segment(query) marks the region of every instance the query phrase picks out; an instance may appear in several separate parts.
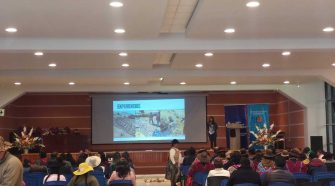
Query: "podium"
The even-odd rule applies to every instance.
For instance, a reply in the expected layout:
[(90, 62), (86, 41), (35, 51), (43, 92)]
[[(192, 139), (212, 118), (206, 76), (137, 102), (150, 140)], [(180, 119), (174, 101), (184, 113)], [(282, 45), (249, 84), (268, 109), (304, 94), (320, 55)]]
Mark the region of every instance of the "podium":
[(233, 150), (240, 150), (241, 146), (241, 139), (240, 130), (243, 128), (247, 128), (240, 123), (229, 123), (225, 125), (229, 130), (230, 149)]

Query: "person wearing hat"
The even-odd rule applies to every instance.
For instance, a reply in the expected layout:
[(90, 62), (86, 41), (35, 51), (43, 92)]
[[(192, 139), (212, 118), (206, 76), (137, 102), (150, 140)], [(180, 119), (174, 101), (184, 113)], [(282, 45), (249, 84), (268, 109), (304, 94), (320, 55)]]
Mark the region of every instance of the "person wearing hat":
[(78, 170), (74, 171), (73, 173), (74, 175), (68, 184), (68, 186), (75, 186), (80, 184), (88, 186), (99, 186), (99, 184), (97, 180), (94, 176), (87, 174), (91, 171), (93, 171), (93, 168), (86, 163), (81, 163), (79, 166)]
[(307, 168), (308, 168), (303, 162), (299, 160), (301, 154), (294, 150), (291, 150), (289, 154), (289, 158), (286, 162), (286, 166), (287, 170), (293, 174), (296, 173), (307, 173)]
[(290, 159), (289, 158), (289, 152), (287, 150), (283, 150), (280, 154), (280, 156), (281, 156), (286, 160)]
[(9, 186), (20, 186), (22, 185), (23, 177), (23, 166), (20, 160), (8, 152), (8, 151), (12, 146), (12, 144), (4, 140), (4, 139), (1, 135), (0, 138), (0, 185)]
[[(202, 151), (198, 152), (198, 156), (197, 157), (198, 161), (195, 161), (191, 166), (189, 172), (189, 177), (192, 177), (198, 172), (208, 173), (209, 171), (214, 169), (215, 168), (214, 165), (210, 163), (210, 159), (209, 154), (206, 150), (200, 150)], [(198, 186), (198, 185), (195, 181), (194, 183), (193, 181), (192, 186)]]
[(261, 185), (261, 180), (260, 176), (257, 172), (252, 169), (250, 160), (248, 158), (244, 157), (242, 157), (240, 161), (241, 167), (240, 167), (230, 175), (230, 178), (227, 184), (227, 186), (231, 186), (239, 184), (248, 183), (256, 184), (257, 185)]
[(169, 151), (169, 156), (167, 165), (166, 170), (165, 178), (171, 181), (171, 186), (175, 186), (177, 182), (177, 180), (180, 174), (179, 168), (182, 161), (182, 158), (180, 150), (177, 147), (179, 143), (180, 142), (176, 139), (175, 139), (171, 141), (171, 147)]
[(265, 150), (265, 154), (264, 154), (262, 159), (260, 163), (258, 164), (257, 169), (256, 171), (261, 175), (265, 174), (269, 172), (273, 172), (272, 171), (274, 168), (274, 163), (273, 161), (274, 155), (273, 155), (271, 150), (270, 149), (266, 149), (268, 150)]
[(101, 158), (98, 156), (90, 156), (86, 158), (85, 162), (94, 169), (93, 170), (93, 171), (98, 172), (104, 172), (104, 168), (103, 170), (102, 166), (100, 166), (101, 162)]
[(58, 160), (54, 159), (48, 162), (47, 166), (49, 170), (49, 174), (45, 176), (43, 180), (43, 184), (47, 183), (48, 182), (54, 182), (56, 181), (60, 183), (62, 182), (66, 183), (66, 179), (64, 175), (60, 174), (60, 170), (61, 164)]

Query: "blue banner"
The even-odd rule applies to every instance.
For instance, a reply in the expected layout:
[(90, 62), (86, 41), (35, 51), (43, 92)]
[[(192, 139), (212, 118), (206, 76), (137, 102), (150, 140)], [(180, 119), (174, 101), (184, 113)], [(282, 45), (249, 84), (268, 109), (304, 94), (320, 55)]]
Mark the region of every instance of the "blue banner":
[[(253, 105), (248, 105), (248, 127), (250, 132), (252, 131), (256, 133), (257, 130), (256, 127), (257, 126), (262, 129), (265, 123), (268, 128), (269, 126), (269, 105), (267, 104), (251, 104)], [(252, 135), (250, 135), (250, 142), (254, 141), (255, 139), (256, 138)], [(257, 149), (261, 149), (264, 147), (256, 146), (253, 148)]]
[[(239, 122), (240, 123), (245, 126), (247, 126), (246, 117), (246, 105), (234, 105), (230, 106), (226, 106), (224, 107), (225, 113), (225, 123), (227, 124), (228, 122), (233, 123)], [(247, 130), (248, 129), (244, 128), (240, 130), (241, 134), (241, 148), (246, 148), (248, 147)], [(230, 134), (230, 130), (226, 128), (226, 137), (227, 147), (230, 148), (230, 142), (229, 138)]]

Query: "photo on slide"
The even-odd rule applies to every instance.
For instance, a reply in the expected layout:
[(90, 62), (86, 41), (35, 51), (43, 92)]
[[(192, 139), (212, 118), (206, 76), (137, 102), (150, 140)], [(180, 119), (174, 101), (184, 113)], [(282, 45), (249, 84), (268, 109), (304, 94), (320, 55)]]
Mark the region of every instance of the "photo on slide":
[(185, 135), (184, 131), (185, 125), (185, 103), (184, 99), (162, 99), (158, 100), (142, 100), (120, 101), (114, 101), (113, 104), (113, 131), (114, 129), (113, 141), (135, 141), (158, 140), (167, 140), (176, 139), (185, 140)]

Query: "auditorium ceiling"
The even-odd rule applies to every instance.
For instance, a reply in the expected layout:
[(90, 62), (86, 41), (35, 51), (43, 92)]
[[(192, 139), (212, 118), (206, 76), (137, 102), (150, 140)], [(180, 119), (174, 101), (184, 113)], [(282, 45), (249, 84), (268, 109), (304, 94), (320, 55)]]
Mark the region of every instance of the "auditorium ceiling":
[[(259, 6), (247, 4), (249, 0), (82, 0), (78, 1), (68, 0), (0, 0), (0, 83), (1, 89), (19, 88), (24, 91), (112, 91), (116, 90), (129, 91), (145, 90), (147, 86), (154, 90), (181, 90), (185, 87), (219, 85), (232, 86), (261, 84), (282, 85), (284, 84), (298, 86), (309, 82), (321, 80), (335, 85), (335, 0), (258, 0)], [(110, 6), (111, 2), (121, 2), (123, 7)]]

